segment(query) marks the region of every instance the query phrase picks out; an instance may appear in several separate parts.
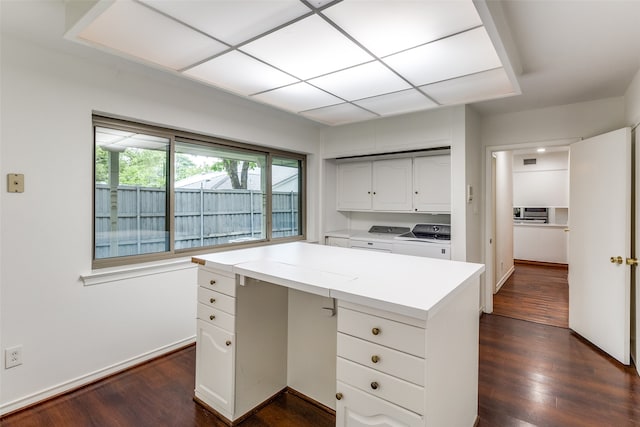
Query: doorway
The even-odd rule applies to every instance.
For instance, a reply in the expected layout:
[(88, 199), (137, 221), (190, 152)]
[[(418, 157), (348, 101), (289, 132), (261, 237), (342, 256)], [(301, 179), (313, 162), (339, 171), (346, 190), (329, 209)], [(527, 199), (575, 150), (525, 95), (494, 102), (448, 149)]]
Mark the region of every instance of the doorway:
[[(497, 147), (487, 147), (485, 167), (485, 174), (487, 194), (485, 208), (485, 249), (486, 271), (484, 293), (485, 312), (494, 312), (494, 295), (509, 279), (515, 271), (514, 259), (567, 265), (566, 250), (558, 249), (567, 247), (568, 234), (564, 232), (568, 216), (568, 148), (570, 144), (579, 140), (579, 138), (526, 143)], [(513, 224), (514, 207), (525, 207), (546, 208), (546, 224)], [(558, 160), (564, 155), (565, 167), (557, 166)], [(553, 250), (539, 250), (546, 245)], [(562, 187), (567, 189), (563, 192), (555, 191)], [(500, 169), (500, 162), (508, 167)], [(520, 188), (528, 188), (531, 190), (517, 190)]]

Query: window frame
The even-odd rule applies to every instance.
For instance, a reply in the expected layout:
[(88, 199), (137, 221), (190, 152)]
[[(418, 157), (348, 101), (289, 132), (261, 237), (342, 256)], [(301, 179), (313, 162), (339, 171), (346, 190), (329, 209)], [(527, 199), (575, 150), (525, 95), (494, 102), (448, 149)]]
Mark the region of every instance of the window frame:
[[(92, 269), (98, 269), (164, 260), (245, 247), (253, 247), (295, 241), (306, 240), (306, 222), (307, 156), (304, 154), (235, 141), (157, 125), (137, 122), (130, 120), (94, 113), (92, 117), (93, 146), (92, 187)], [(169, 247), (167, 251), (145, 254), (129, 255), (96, 259), (96, 152), (95, 127), (103, 127), (167, 138), (169, 142), (168, 170), (166, 176), (167, 181), (166, 214), (166, 229), (169, 234)], [(260, 154), (266, 156), (265, 175), (265, 238), (253, 241), (230, 243), (202, 247), (175, 249), (175, 160), (176, 144), (181, 142), (198, 144), (207, 147), (217, 147)], [(272, 233), (273, 222), (272, 215), (272, 161), (274, 157), (300, 161), (299, 206), (299, 235), (273, 238)]]

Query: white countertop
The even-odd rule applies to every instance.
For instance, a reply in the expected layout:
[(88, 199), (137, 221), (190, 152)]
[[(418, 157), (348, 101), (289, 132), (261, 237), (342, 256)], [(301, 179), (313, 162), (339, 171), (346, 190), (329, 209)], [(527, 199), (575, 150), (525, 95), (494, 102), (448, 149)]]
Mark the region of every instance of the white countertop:
[(341, 230), (336, 230), (325, 233), (325, 236), (330, 237), (346, 238), (354, 240), (366, 241), (382, 243), (388, 243), (401, 244), (416, 245), (427, 244), (438, 245), (447, 247), (451, 245), (450, 241), (440, 241), (426, 240), (422, 241), (418, 240), (410, 240), (396, 239), (397, 234), (385, 233), (373, 233), (363, 230), (350, 230), (345, 229)]
[(446, 299), (472, 283), (484, 270), (484, 265), (404, 255), (355, 250), (337, 247), (297, 242), (194, 256), (195, 261), (207, 267), (218, 269), (296, 289), (324, 296), (394, 312), (425, 320), (429, 318)]
[(568, 224), (556, 224), (540, 223), (536, 223), (518, 222), (514, 221), (513, 225), (516, 226), (532, 227), (553, 228), (568, 228)]

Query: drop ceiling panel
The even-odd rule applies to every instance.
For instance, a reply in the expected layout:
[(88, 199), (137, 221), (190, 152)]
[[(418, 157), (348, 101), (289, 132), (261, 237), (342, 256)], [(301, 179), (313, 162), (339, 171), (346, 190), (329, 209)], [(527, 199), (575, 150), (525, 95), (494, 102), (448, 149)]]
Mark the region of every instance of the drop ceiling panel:
[(298, 0), (219, 0), (213, 1), (181, 0), (142, 0), (142, 2), (206, 33), (226, 43), (234, 45), (259, 35), (312, 11)]
[(314, 15), (265, 36), (241, 47), (242, 50), (284, 71), (305, 80), (373, 60), (371, 56), (318, 16)]
[(460, 104), (501, 97), (513, 94), (513, 88), (509, 79), (503, 68), (487, 71), (454, 79), (419, 87), (427, 94), (440, 103), (447, 105)]
[(376, 115), (348, 103), (342, 103), (344, 104), (335, 105), (303, 112), (300, 114), (302, 115), (316, 121), (331, 125), (337, 125), (376, 118)]
[(185, 71), (184, 74), (242, 95), (248, 95), (295, 83), (296, 79), (274, 68), (237, 51), (232, 51)]
[(265, 103), (270, 104), (289, 111), (298, 112), (344, 102), (342, 100), (310, 85), (306, 83), (298, 83), (292, 85), (255, 95), (250, 98), (259, 100)]
[(327, 9), (323, 13), (351, 35), (373, 53), (379, 57), (385, 56), (481, 25), (482, 23), (472, 1), (343, 1)]
[(393, 115), (405, 113), (437, 107), (438, 105), (416, 90), (412, 89), (364, 99), (354, 102), (356, 104), (381, 115)]
[(180, 69), (224, 50), (227, 46), (174, 21), (135, 2), (122, 0), (114, 3), (103, 13), (87, 26), (79, 35), (80, 39), (176, 70)]
[(349, 100), (354, 100), (368, 97), (384, 93), (388, 93), (410, 88), (410, 85), (378, 61), (377, 61), (353, 67), (345, 70), (330, 74), (314, 79), (309, 80), (310, 83), (342, 98)]
[(417, 86), (496, 68), (501, 67), (502, 65), (485, 29), (481, 27), (443, 39), (384, 58), (385, 62)]

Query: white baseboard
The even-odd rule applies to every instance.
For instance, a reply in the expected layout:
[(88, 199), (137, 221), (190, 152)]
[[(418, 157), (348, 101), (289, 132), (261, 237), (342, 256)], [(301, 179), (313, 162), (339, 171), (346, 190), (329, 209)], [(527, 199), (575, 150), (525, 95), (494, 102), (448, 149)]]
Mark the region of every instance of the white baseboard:
[(18, 410), (72, 390), (89, 384), (131, 367), (188, 345), (195, 342), (195, 336), (193, 336), (129, 359), (62, 383), (43, 390), (0, 405), (0, 416)]
[(514, 272), (515, 270), (515, 266), (511, 266), (509, 270), (507, 272), (500, 280), (497, 284), (494, 294), (497, 293), (504, 284), (510, 277)]

